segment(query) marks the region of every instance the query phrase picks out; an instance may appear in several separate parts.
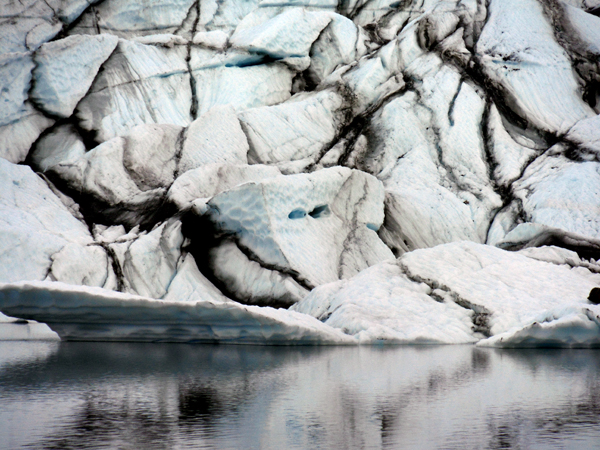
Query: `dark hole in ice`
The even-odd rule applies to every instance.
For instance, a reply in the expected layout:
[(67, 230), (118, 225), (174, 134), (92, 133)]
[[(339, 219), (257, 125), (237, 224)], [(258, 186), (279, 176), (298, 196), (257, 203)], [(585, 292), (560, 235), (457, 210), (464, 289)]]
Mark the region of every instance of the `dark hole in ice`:
[(306, 212), (304, 210), (300, 209), (296, 209), (291, 212), (288, 214), (289, 219), (300, 219), (305, 217), (306, 216)]
[(368, 223), (366, 224), (367, 228), (368, 228), (376, 232), (380, 229), (379, 228), (377, 225), (370, 223)]
[(588, 299), (590, 302), (597, 305), (600, 304), (600, 288), (596, 287), (594, 289), (593, 287), (589, 294)]
[(13, 322), (15, 324), (28, 324), (29, 322), (28, 320), (22, 319), (18, 319)]
[(317, 218), (326, 216), (330, 214), (330, 211), (328, 205), (320, 205), (316, 207), (308, 214), (312, 217)]

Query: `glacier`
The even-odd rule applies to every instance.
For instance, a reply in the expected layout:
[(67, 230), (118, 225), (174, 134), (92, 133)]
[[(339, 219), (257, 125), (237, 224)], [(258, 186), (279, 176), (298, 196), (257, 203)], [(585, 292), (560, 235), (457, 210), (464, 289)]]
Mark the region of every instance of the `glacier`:
[(486, 347), (600, 347), (600, 0), (351, 0), (223, 0), (45, 0), (9, 1), (0, 6), (0, 339), (123, 340), (157, 342), (214, 342), (290, 345), (473, 344)]

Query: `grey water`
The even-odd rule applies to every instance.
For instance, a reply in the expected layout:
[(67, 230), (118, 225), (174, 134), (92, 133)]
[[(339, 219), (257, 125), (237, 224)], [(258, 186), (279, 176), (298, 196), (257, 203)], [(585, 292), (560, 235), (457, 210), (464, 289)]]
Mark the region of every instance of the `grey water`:
[(327, 347), (279, 347), (159, 344), (31, 342), (0, 342), (0, 449), (359, 449), (600, 449), (600, 350), (497, 350), (463, 346)]

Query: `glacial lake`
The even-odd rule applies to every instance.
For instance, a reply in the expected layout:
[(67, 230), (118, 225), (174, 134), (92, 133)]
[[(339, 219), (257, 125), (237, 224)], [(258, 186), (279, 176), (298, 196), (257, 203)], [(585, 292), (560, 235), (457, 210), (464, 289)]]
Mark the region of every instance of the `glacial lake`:
[(28, 342), (0, 342), (0, 448), (5, 449), (280, 449), (600, 449), (600, 350), (499, 350), (462, 346), (326, 347), (277, 347), (161, 344)]

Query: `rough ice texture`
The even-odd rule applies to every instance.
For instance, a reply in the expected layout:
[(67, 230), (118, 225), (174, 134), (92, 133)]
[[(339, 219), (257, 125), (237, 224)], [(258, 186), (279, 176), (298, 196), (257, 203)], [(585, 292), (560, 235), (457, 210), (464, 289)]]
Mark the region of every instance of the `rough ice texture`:
[(471, 330), (472, 324), (469, 311), (451, 303), (442, 303), (430, 297), (432, 289), (424, 283), (415, 283), (408, 279), (396, 262), (380, 263), (363, 271), (355, 277), (318, 287), (311, 292), (309, 296), (292, 307), (293, 310), (314, 316), (328, 325), (342, 330), (355, 338), (358, 343), (366, 344), (379, 342), (391, 344), (396, 343), (428, 344), (471, 343), (477, 341)]
[(19, 163), (25, 160), (29, 152), (32, 145), (38, 138), (42, 132), (54, 124), (54, 120), (47, 117), (33, 108), (29, 101), (23, 104), (23, 112), (19, 114), (19, 118), (5, 125), (0, 125), (0, 158), (3, 158), (13, 163)]
[(308, 290), (301, 286), (292, 276), (262, 267), (258, 262), (250, 260), (233, 242), (228, 241), (211, 251), (210, 260), (214, 268), (214, 275), (227, 286), (228, 290), (234, 294), (236, 299), (246, 304), (257, 304), (262, 306), (277, 305), (290, 306), (303, 298), (308, 294)]
[(181, 232), (181, 222), (176, 219), (162, 224), (147, 234), (135, 240), (128, 248), (124, 256), (123, 275), (127, 281), (130, 292), (152, 298), (161, 298), (166, 294), (170, 284), (175, 275), (178, 262), (181, 256), (181, 246), (183, 242), (183, 236)]
[[(525, 260), (537, 264), (543, 281), (560, 293), (563, 283), (589, 288), (589, 283), (566, 277), (564, 272), (595, 280), (600, 252), (600, 115), (600, 0), (537, 1), (381, 0), (201, 0), (25, 0), (4, 2), (0, 16), (0, 159), (8, 178), (1, 180), (0, 203), (5, 208), (0, 267), (9, 280), (48, 279), (166, 298), (228, 300), (222, 292), (244, 303), (285, 306), (303, 299), (311, 287), (359, 276), (356, 281), (338, 284), (339, 292), (321, 300), (347, 306), (332, 312), (329, 323), (352, 330), (352, 342), (463, 342), (480, 338), (506, 319), (512, 345), (544, 344), (541, 336), (564, 334), (561, 345), (594, 345), (593, 335), (574, 336), (595, 320), (579, 302), (585, 293), (569, 304), (549, 302), (538, 309), (522, 309), (510, 295), (506, 308), (518, 310), (519, 321), (497, 306), (461, 302), (456, 293), (412, 281), (403, 263), (359, 273), (393, 255), (413, 254), (437, 267), (438, 258), (465, 265), (445, 254), (448, 248), (463, 256), (465, 244), (448, 244), (465, 240), (520, 252), (515, 264), (533, 279), (541, 277)], [(361, 304), (350, 292), (389, 272), (408, 300), (404, 307), (394, 295), (364, 297), (391, 311), (389, 319)], [(510, 254), (476, 246), (470, 253), (511, 265)], [(435, 327), (414, 326), (402, 316), (410, 310)], [(39, 177), (21, 167), (7, 165), (7, 161), (42, 172)], [(485, 279), (491, 293), (503, 287)], [(563, 250), (536, 249), (546, 244), (561, 246)], [(18, 264), (2, 265), (2, 257)]]
[(102, 71), (92, 85), (89, 92), (77, 107), (76, 112), (84, 129), (97, 132), (97, 139), (102, 142), (125, 133), (137, 125), (157, 123), (168, 123), (183, 126), (188, 125), (191, 121), (190, 111), (192, 103), (189, 75), (185, 59), (187, 51), (185, 46), (176, 46), (170, 49), (121, 40), (112, 56), (104, 63)]
[(240, 245), (266, 266), (297, 274), (297, 278), (311, 287), (342, 278), (346, 278), (373, 264), (392, 257), (391, 252), (378, 237), (376, 232), (383, 220), (383, 187), (373, 176), (345, 168), (330, 168), (307, 174), (275, 177), (259, 182), (245, 184), (217, 195), (209, 201), (209, 213), (211, 218), (220, 229), (234, 234)]
[[(86, 226), (74, 217), (68, 209), (50, 189), (47, 184), (28, 167), (14, 165), (3, 159), (0, 160), (0, 281), (7, 282), (22, 280), (41, 280), (46, 278), (52, 265), (52, 257), (59, 258), (58, 254), (68, 243), (84, 247), (94, 242)], [(86, 264), (83, 264), (82, 270), (86, 270)], [(86, 262), (83, 258), (80, 263)]]
[(240, 305), (234, 302), (218, 302), (211, 299), (201, 299), (194, 301), (177, 301), (157, 300), (94, 288), (46, 282), (22, 282), (0, 285), (0, 310), (5, 313), (29, 319), (35, 317), (49, 325), (64, 340), (94, 341), (173, 342), (207, 343), (214, 342), (245, 344), (342, 344), (351, 342), (347, 336), (309, 316), (291, 311)]
[(570, 60), (564, 49), (556, 42), (552, 27), (544, 13), (542, 5), (535, 0), (491, 0), (489, 8), (489, 17), (477, 44), (477, 54), (487, 76), (505, 90), (505, 100), (514, 111), (533, 125), (542, 130), (560, 134), (565, 132), (579, 120), (596, 114), (582, 99), (579, 93), (579, 87), (573, 73)]
[[(239, 24), (230, 40), (231, 44), (236, 47), (254, 52), (268, 55), (274, 58), (297, 57), (308, 56), (312, 43), (316, 40), (320, 33), (331, 21), (331, 17), (328, 13), (307, 11), (303, 8), (291, 8), (267, 21), (256, 24), (256, 18), (251, 14)], [(294, 33), (289, 32), (294, 29)]]
[(548, 247), (514, 253), (471, 242), (458, 242), (407, 253), (395, 262), (384, 262), (363, 271), (355, 277), (318, 287), (291, 309), (313, 316), (351, 335), (359, 343), (463, 343), (479, 341), (485, 334), (493, 337), (480, 341), (480, 345), (503, 346), (597, 346), (600, 342), (597, 307), (587, 301), (589, 290), (600, 282), (600, 266), (581, 261), (574, 252)]
[(600, 275), (583, 268), (572, 268), (566, 265), (558, 265), (529, 258), (523, 255), (465, 241), (407, 253), (399, 260), (399, 264), (412, 279), (422, 281), (454, 298), (454, 301), (485, 315), (490, 334), (494, 335), (505, 332), (516, 326), (525, 326), (546, 310), (568, 304), (586, 305), (590, 290), (600, 283)]
[(342, 98), (334, 92), (328, 91), (323, 91), (314, 95), (299, 95), (280, 105), (253, 109), (247, 111), (240, 114), (240, 120), (248, 136), (251, 148), (248, 156), (251, 162), (267, 164), (287, 161), (306, 160), (307, 164), (314, 161), (321, 152), (323, 148), (333, 141), (339, 128), (341, 121), (343, 102)]
[(536, 316), (527, 325), (520, 327), (515, 327), (503, 333), (494, 336), (488, 339), (480, 341), (477, 345), (484, 347), (515, 348), (542, 347), (577, 348), (600, 348), (600, 307), (595, 305), (582, 306), (577, 305), (553, 308)]
[(111, 54), (117, 45), (119, 39), (110, 35), (101, 35), (99, 36), (70, 36), (64, 39), (44, 44), (34, 55), (35, 69), (33, 73), (34, 84), (31, 96), (32, 100), (50, 114), (61, 117), (70, 117), (78, 103), (88, 91), (100, 67)]
[[(464, 239), (485, 243), (487, 230), (493, 214), (501, 205), (501, 200), (494, 191), (488, 177), (479, 122), (483, 107), (481, 99), (469, 86), (461, 82), (457, 73), (447, 68), (437, 69), (423, 81), (421, 97), (410, 91), (387, 104), (372, 121), (372, 148), (365, 161), (368, 170), (384, 182), (386, 189), (386, 221), (381, 237), (399, 253), (406, 251)], [(454, 117), (448, 112), (452, 100)], [(404, 123), (401, 128), (396, 123)]]
[(233, 188), (241, 184), (249, 182), (255, 182), (282, 174), (276, 167), (258, 164), (252, 165), (237, 165), (221, 163), (204, 165), (189, 171), (177, 178), (167, 193), (167, 199), (176, 205), (179, 210), (184, 210), (190, 208), (193, 201), (200, 198), (208, 199), (219, 193)]
[(246, 136), (243, 132), (234, 110), (232, 106), (215, 106), (189, 125), (186, 131), (179, 166), (179, 174), (212, 163), (247, 163), (247, 155), (249, 148)]
[(32, 165), (39, 171), (44, 172), (55, 165), (67, 162), (74, 162), (85, 154), (86, 150), (85, 144), (80, 136), (72, 125), (63, 125), (53, 129), (52, 131), (37, 141), (35, 149), (31, 154)]
[(179, 259), (176, 274), (168, 286), (168, 291), (162, 299), (173, 301), (186, 301), (190, 302), (201, 301), (212, 301), (216, 303), (228, 302), (232, 303), (234, 302), (226, 297), (198, 270), (195, 260), (190, 253)]
[[(280, 63), (252, 65), (243, 66), (227, 65), (203, 68), (192, 72), (197, 88), (197, 101), (196, 106), (199, 114), (204, 114), (216, 105), (230, 105), (239, 111), (259, 106), (276, 104), (287, 100), (290, 96), (292, 81), (294, 74), (288, 67)], [(192, 54), (192, 64), (194, 63)]]
[(88, 11), (81, 19), (73, 31), (86, 34), (107, 33), (113, 33), (121, 37), (129, 37), (162, 33), (169, 33), (177, 30), (185, 19), (194, 0), (172, 0), (167, 2), (152, 0), (144, 0), (132, 2), (116, 0), (106, 0), (99, 3), (93, 11)]
[[(499, 245), (503, 242), (525, 240), (525, 235), (529, 234), (528, 239), (533, 239), (539, 230), (552, 229), (564, 234), (573, 235), (575, 239), (597, 241), (600, 237), (600, 192), (597, 187), (600, 182), (600, 163), (593, 161), (575, 162), (559, 153), (548, 152), (528, 166), (521, 178), (513, 183), (513, 189), (516, 200), (497, 216), (491, 229), (489, 243)], [(528, 219), (526, 224), (520, 223), (519, 215), (524, 215)]]

